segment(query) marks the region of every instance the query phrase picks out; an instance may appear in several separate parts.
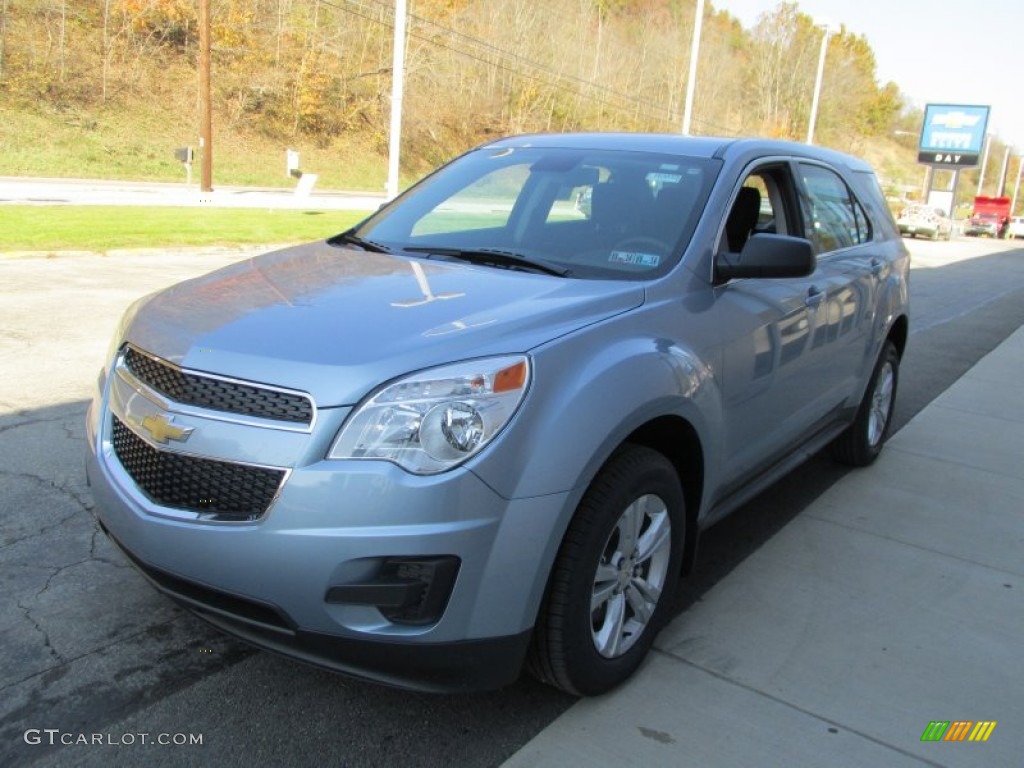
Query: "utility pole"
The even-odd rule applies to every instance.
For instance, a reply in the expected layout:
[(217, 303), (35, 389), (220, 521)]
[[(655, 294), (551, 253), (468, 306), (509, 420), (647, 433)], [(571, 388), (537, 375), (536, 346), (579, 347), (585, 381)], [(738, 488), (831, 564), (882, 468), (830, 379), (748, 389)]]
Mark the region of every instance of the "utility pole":
[(211, 23), (210, 0), (199, 0), (199, 70), (200, 80), (199, 84), (200, 108), (200, 141), (202, 156), (201, 181), (201, 192), (212, 192), (212, 120), (211, 97), (211, 48), (210, 33)]
[(396, 0), (393, 51), (391, 108), (389, 139), (389, 154), (387, 188), (387, 196), (389, 200), (397, 196), (399, 181), (402, 110), (402, 103), (404, 83), (404, 65), (407, 7), (407, 0)]
[(0, 84), (2, 84), (4, 79), (5, 46), (6, 38), (6, 32), (8, 9), (8, 0), (0, 0)]
[(691, 42), (691, 52), (682, 130), (682, 135), (690, 135), (690, 129), (695, 89), (695, 82), (699, 53), (699, 49), (704, 9), (704, 0), (697, 0), (693, 35)]

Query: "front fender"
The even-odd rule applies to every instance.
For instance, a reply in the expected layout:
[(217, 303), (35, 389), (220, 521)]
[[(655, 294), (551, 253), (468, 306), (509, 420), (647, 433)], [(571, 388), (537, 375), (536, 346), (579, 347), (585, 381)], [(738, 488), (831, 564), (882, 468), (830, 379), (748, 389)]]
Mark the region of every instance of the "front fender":
[(670, 308), (645, 306), (635, 311), (589, 327), (533, 351), (534, 377), (530, 391), (511, 427), (471, 469), (498, 493), (507, 498), (521, 498), (568, 492), (570, 499), (577, 499), (615, 448), (639, 427), (659, 417), (673, 416), (686, 420), (695, 430), (703, 446), (712, 443), (705, 438), (720, 428), (721, 399), (714, 375), (715, 363), (669, 334), (672, 328), (682, 327), (681, 306), (679, 318)]

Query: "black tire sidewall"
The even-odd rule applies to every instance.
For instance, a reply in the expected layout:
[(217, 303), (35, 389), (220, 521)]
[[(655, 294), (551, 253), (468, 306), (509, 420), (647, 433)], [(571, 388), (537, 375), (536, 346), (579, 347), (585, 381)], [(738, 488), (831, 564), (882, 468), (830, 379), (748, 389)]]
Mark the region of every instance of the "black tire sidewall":
[[(870, 464), (877, 458), (890, 434), (899, 378), (899, 356), (893, 344), (887, 340), (882, 349), (868, 385), (867, 391), (859, 408), (853, 432), (857, 442), (854, 448), (858, 455), (859, 463)], [(889, 409), (884, 430), (877, 443), (871, 444), (868, 435), (872, 402), (879, 379), (886, 363), (891, 364), (893, 375), (893, 385)]]
[[(580, 559), (572, 562), (567, 584), (567, 612), (562, 636), (566, 661), (566, 671), (574, 689), (585, 696), (603, 693), (629, 677), (642, 661), (669, 616), (680, 573), (686, 520), (683, 493), (674, 468), (662, 454), (642, 446), (629, 446), (615, 454), (595, 480), (581, 502), (572, 526), (584, 553)], [(621, 656), (611, 659), (601, 656), (594, 645), (591, 630), (590, 604), (597, 566), (612, 530), (629, 504), (647, 494), (657, 495), (665, 502), (671, 524), (672, 548), (664, 587), (651, 620), (633, 646)]]

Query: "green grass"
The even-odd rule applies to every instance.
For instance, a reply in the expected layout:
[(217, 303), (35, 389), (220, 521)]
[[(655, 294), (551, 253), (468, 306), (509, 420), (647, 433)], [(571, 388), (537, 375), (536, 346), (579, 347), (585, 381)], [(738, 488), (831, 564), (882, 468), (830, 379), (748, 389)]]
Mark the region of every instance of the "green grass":
[(368, 211), (307, 211), (248, 209), (90, 206), (0, 206), (0, 255), (12, 251), (40, 251), (83, 250), (104, 252), (113, 249), (301, 242), (322, 239), (346, 229), (366, 216)]
[[(188, 120), (170, 119), (167, 107), (159, 103), (136, 103), (130, 108), (104, 108), (59, 110), (6, 103), (0, 93), (0, 175), (69, 178), (89, 178), (177, 182), (186, 180), (184, 168), (174, 157), (174, 149), (192, 144), (196, 154), (193, 179), (200, 174), (200, 150)], [(387, 160), (359, 137), (340, 137), (321, 146), (307, 136), (278, 141), (261, 135), (241, 133), (220, 125), (214, 131), (212, 168), (214, 186), (294, 187), (295, 181), (286, 174), (286, 149), (299, 151), (301, 170), (318, 175), (317, 189), (383, 191), (387, 175)], [(403, 174), (402, 187), (418, 178), (418, 174)]]

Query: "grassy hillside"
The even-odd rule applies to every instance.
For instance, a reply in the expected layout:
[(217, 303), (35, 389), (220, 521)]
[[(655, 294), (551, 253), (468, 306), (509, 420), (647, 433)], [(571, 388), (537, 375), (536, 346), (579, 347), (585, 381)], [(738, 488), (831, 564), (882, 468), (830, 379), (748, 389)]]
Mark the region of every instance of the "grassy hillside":
[[(411, 179), (483, 140), (509, 134), (572, 130), (678, 131), (684, 107), (689, 41), (693, 24), (693, 0), (545, 0), (417, 0), (410, 16), (403, 126), (403, 170)], [(0, 7), (0, 174), (179, 180), (185, 175), (172, 156), (175, 147), (198, 144), (198, 21), (193, 0), (112, 0), (100, 4), (19, 0)], [(313, 0), (212, 0), (213, 183), (286, 186), (285, 149), (300, 150), (303, 170), (320, 175), (319, 187), (380, 191), (384, 185), (390, 106), (393, 5), (324, 3)], [(699, 134), (767, 136), (800, 139), (806, 132), (814, 81), (814, 66), (822, 39), (813, 19), (785, 2), (748, 30), (714, 3), (705, 7), (692, 129)], [(844, 32), (830, 38), (816, 136), (822, 144), (848, 149), (873, 148), (918, 119), (906, 113), (896, 84), (877, 82), (873, 55), (866, 39)], [(887, 162), (881, 173), (902, 185), (919, 176), (918, 171)]]
[[(135, 99), (116, 106), (57, 110), (43, 105), (6, 105), (0, 109), (0, 175), (164, 181), (182, 181), (185, 177), (184, 167), (174, 157), (175, 148), (191, 144), (197, 152), (192, 178), (199, 179), (199, 148), (192, 126), (178, 117), (173, 108)], [(258, 135), (245, 135), (236, 128), (214, 126), (214, 184), (289, 187), (296, 183), (285, 174), (285, 150), (291, 148), (300, 152), (302, 170), (319, 175), (318, 188), (382, 192), (386, 179), (386, 160), (358, 137), (335, 138), (322, 147), (307, 139), (286, 143)]]
[[(198, 141), (160, 105), (140, 101), (99, 109), (54, 110), (41, 105), (0, 108), (0, 175), (72, 178), (96, 178), (176, 182), (185, 179), (184, 167), (174, 158), (174, 148), (190, 144), (195, 148), (197, 161), (193, 168), (193, 180), (199, 178)], [(326, 146), (317, 146), (317, 142), (299, 139), (286, 143), (262, 136), (241, 134), (235, 127), (214, 127), (214, 184), (289, 187), (295, 184), (285, 173), (285, 149), (299, 150), (303, 171), (319, 174), (317, 188), (382, 192), (386, 179), (386, 160), (360, 135), (333, 138)], [(886, 186), (920, 185), (923, 168), (916, 163), (916, 151), (902, 143), (876, 138), (864, 141), (851, 150), (872, 162)], [(417, 177), (417, 172), (403, 174), (406, 183)]]

